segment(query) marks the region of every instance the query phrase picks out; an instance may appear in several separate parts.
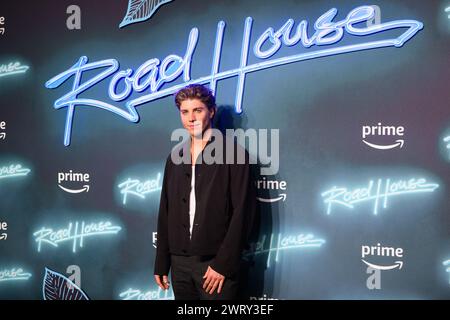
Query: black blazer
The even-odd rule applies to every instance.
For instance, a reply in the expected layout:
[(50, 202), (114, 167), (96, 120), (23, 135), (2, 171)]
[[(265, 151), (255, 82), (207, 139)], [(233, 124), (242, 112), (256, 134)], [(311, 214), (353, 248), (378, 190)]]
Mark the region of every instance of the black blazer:
[[(189, 234), (189, 198), (191, 186), (191, 164), (174, 164), (169, 155), (166, 161), (159, 209), (157, 235), (157, 245), (154, 275), (167, 275), (170, 269), (171, 263), (170, 255), (210, 255), (215, 256), (210, 266), (216, 271), (227, 277), (231, 277), (237, 273), (243, 248), (248, 238), (256, 207), (256, 195), (254, 183), (251, 174), (248, 152), (232, 139), (234, 154), (234, 164), (226, 164), (226, 141), (230, 139), (223, 136), (223, 164), (207, 164), (201, 160), (212, 140), (208, 142), (204, 149), (197, 159), (195, 167), (195, 185), (196, 207), (191, 240)], [(238, 150), (245, 152), (245, 164), (236, 163)], [(189, 150), (190, 141), (186, 150)]]

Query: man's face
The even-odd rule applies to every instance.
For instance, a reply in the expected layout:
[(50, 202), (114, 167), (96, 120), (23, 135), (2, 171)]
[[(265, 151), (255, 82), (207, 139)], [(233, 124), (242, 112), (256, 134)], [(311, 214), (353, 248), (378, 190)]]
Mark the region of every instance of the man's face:
[(215, 110), (213, 107), (210, 111), (208, 108), (203, 102), (198, 99), (187, 99), (182, 102), (180, 106), (180, 114), (182, 123), (184, 127), (188, 131), (191, 136), (200, 138), (205, 130), (211, 127), (211, 121), (214, 115)]

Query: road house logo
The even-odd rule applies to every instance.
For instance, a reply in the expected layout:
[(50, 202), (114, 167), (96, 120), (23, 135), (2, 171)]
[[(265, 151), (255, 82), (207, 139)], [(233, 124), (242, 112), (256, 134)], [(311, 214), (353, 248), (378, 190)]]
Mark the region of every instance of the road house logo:
[[(64, 146), (70, 145), (72, 125), (75, 108), (83, 106), (98, 108), (114, 113), (131, 122), (137, 123), (140, 119), (136, 107), (173, 94), (186, 85), (195, 83), (208, 84), (212, 91), (216, 91), (218, 81), (237, 76), (237, 85), (235, 103), (235, 111), (241, 114), (246, 75), (250, 73), (292, 63), (339, 54), (389, 47), (401, 47), (423, 28), (423, 24), (415, 20), (397, 20), (368, 26), (363, 23), (372, 20), (375, 16), (375, 9), (370, 6), (361, 6), (351, 10), (343, 20), (333, 21), (339, 12), (336, 8), (332, 8), (319, 17), (313, 25), (304, 19), (294, 29), (294, 19), (289, 19), (276, 31), (271, 26), (257, 37), (253, 47), (253, 54), (257, 62), (248, 65), (253, 20), (250, 16), (245, 19), (239, 66), (229, 70), (219, 71), (225, 27), (225, 21), (220, 21), (217, 26), (216, 37), (212, 59), (211, 73), (196, 79), (191, 79), (191, 66), (199, 36), (199, 29), (191, 28), (184, 56), (170, 54), (162, 60), (156, 58), (148, 59), (135, 70), (128, 68), (119, 71), (120, 63), (115, 59), (107, 59), (88, 63), (88, 57), (82, 56), (68, 69), (50, 79), (44, 84), (47, 89), (56, 89), (69, 79), (73, 78), (71, 90), (54, 101), (54, 109), (67, 108), (64, 136)], [(108, 97), (111, 101), (104, 101), (79, 96), (109, 77)], [(272, 58), (283, 46), (291, 47), (302, 46), (302, 52), (279, 58)], [(180, 78), (183, 75), (183, 82), (163, 89), (164, 85)], [(344, 36), (355, 43), (336, 46)], [(84, 72), (91, 72), (100, 68), (104, 69), (90, 78)], [(401, 34), (393, 38), (390, 30), (402, 29)], [(142, 93), (142, 95), (132, 99), (128, 99), (134, 93)], [(114, 104), (122, 101), (125, 105), (123, 109)], [(308, 33), (312, 27), (315, 31), (311, 37)], [(373, 34), (384, 35), (373, 38)]]
[(26, 72), (29, 68), (29, 66), (23, 65), (22, 66), (20, 62), (11, 62), (8, 64), (4, 64), (0, 65), (0, 78), (17, 74), (21, 74)]
[(162, 186), (162, 176), (159, 171), (154, 178), (143, 181), (133, 178), (128, 178), (117, 186), (120, 190), (120, 194), (124, 196), (122, 201), (123, 205), (127, 205), (127, 200), (129, 195), (141, 199), (146, 199), (146, 195), (161, 190)]
[(159, 287), (155, 290), (153, 290), (145, 292), (142, 291), (137, 289), (130, 288), (123, 292), (119, 294), (119, 297), (123, 300), (174, 300), (174, 295), (172, 290), (171, 289), (162, 291)]
[(257, 199), (261, 202), (267, 203), (271, 203), (279, 201), (285, 201), (287, 196), (286, 192), (287, 188), (287, 183), (283, 180), (280, 181), (276, 180), (267, 180), (266, 177), (262, 177), (262, 179), (257, 180), (255, 183), (257, 190), (264, 192), (269, 191), (279, 191), (279, 193), (273, 196), (267, 197), (262, 197), (258, 196)]
[(7, 240), (8, 235), (7, 234), (8, 225), (7, 222), (1, 221), (0, 222), (0, 240)]
[(4, 166), (0, 167), (0, 181), (3, 179), (7, 179), (19, 177), (23, 176), (27, 176), (31, 171), (31, 170), (27, 168), (23, 168), (21, 164), (11, 164), (8, 166)]
[[(361, 260), (367, 267), (366, 273), (371, 275), (367, 278), (366, 284), (367, 288), (371, 290), (376, 289), (381, 289), (381, 271), (385, 271), (397, 269), (400, 270), (403, 266), (403, 262), (401, 259), (403, 258), (404, 250), (401, 248), (397, 248), (385, 246), (381, 246), (378, 242), (376, 246), (371, 246), (363, 245), (361, 248)], [(385, 256), (391, 260), (387, 263), (382, 263), (378, 261), (385, 261)]]
[(2, 130), (0, 133), (0, 140), (5, 140), (6, 138), (6, 132), (4, 130), (6, 130), (6, 123), (5, 121), (1, 121), (0, 124), (0, 130)]
[[(398, 139), (399, 137), (403, 138), (404, 134), (404, 126), (383, 126), (380, 122), (375, 126), (362, 126), (362, 141), (368, 146), (375, 149), (382, 150), (387, 150), (395, 148), (402, 148), (404, 144), (404, 139)], [(383, 137), (385, 136), (391, 137), (396, 140), (391, 142), (393, 143), (385, 144), (370, 142), (368, 139), (379, 137)]]
[(26, 272), (21, 268), (11, 268), (13, 269), (8, 269), (0, 270), (0, 284), (1, 282), (20, 281), (27, 280), (32, 276), (31, 273)]
[[(68, 170), (70, 171), (65, 173), (63, 172), (59, 172), (58, 175), (58, 187), (64, 191), (70, 193), (75, 194), (89, 191), (90, 185), (86, 183), (90, 183), (90, 175), (87, 173), (75, 173), (71, 170)], [(62, 185), (63, 182), (78, 182), (83, 183), (82, 187), (81, 188), (71, 189)]]
[(339, 187), (335, 186), (321, 194), (324, 202), (327, 206), (327, 215), (331, 214), (332, 209), (336, 206), (341, 206), (350, 209), (354, 209), (356, 205), (366, 202), (373, 202), (373, 214), (377, 216), (380, 205), (386, 210), (388, 201), (390, 198), (422, 193), (430, 193), (440, 186), (435, 183), (428, 183), (425, 178), (414, 178), (407, 180), (395, 180), (387, 178), (389, 179), (379, 179), (375, 182), (374, 180), (370, 180), (367, 186), (359, 186), (355, 188)]
[(250, 249), (245, 251), (243, 254), (244, 259), (249, 257), (263, 254), (267, 254), (267, 260), (266, 264), (268, 269), (270, 266), (270, 262), (273, 256), (276, 263), (278, 262), (280, 251), (288, 251), (306, 248), (320, 248), (325, 242), (325, 240), (316, 237), (312, 234), (308, 234), (288, 235), (284, 236), (280, 233), (276, 234), (271, 234), (267, 245), (267, 235), (263, 235), (260, 241), (250, 244)]
[[(105, 237), (103, 236), (117, 234), (122, 229), (120, 226), (114, 225), (108, 221), (102, 221), (95, 223), (85, 223), (84, 221), (78, 222), (78, 221), (74, 223), (70, 222), (67, 227), (55, 230), (52, 228), (44, 227), (33, 233), (34, 239), (37, 244), (37, 251), (40, 252), (43, 246), (48, 246), (59, 247), (59, 244), (67, 242), (72, 243), (72, 252), (75, 253), (78, 247), (83, 249), (84, 243), (87, 239)], [(99, 242), (90, 240), (93, 242)]]

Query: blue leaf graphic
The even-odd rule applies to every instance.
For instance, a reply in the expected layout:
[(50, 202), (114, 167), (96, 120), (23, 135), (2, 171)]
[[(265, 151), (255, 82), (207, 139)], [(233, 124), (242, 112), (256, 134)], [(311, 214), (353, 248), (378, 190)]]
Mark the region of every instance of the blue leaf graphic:
[(170, 2), (174, 0), (129, 0), (127, 12), (122, 22), (120, 23), (119, 28), (121, 28), (127, 25), (135, 23), (144, 21), (150, 19), (153, 14), (155, 13), (158, 8), (164, 4), (165, 4)]
[(75, 284), (71, 280), (64, 276), (58, 273), (47, 268), (45, 268), (45, 274), (43, 282), (43, 296), (44, 300), (90, 300), (88, 296)]

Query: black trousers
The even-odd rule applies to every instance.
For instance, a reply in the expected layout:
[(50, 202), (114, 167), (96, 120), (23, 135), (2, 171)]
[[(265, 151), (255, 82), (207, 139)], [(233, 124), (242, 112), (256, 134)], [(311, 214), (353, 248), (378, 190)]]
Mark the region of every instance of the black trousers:
[(217, 287), (213, 294), (208, 294), (203, 287), (204, 280), (203, 277), (213, 257), (193, 256), (189, 256), (171, 255), (171, 270), (172, 286), (176, 300), (228, 300), (237, 298), (238, 290), (238, 277), (232, 278), (225, 278), (222, 288), (221, 293), (217, 294)]

